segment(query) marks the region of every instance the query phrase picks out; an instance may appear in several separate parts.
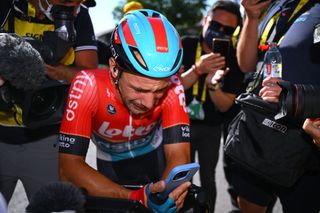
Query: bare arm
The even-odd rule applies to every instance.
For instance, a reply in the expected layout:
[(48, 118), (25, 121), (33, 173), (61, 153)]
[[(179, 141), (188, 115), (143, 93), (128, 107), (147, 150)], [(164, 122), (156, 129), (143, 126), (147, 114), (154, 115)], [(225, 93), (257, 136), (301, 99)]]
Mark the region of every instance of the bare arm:
[(94, 169), (89, 166), (85, 161), (85, 157), (76, 155), (59, 153), (59, 166), (60, 170), (59, 171), (61, 180), (71, 182), (77, 186), (84, 188), (88, 191), (89, 195), (101, 197), (105, 197), (120, 198), (128, 199), (129, 197), (130, 190), (127, 189), (113, 182), (103, 175)]
[(84, 69), (92, 69), (97, 68), (98, 64), (98, 60), (97, 53), (95, 50), (87, 50), (83, 51), (77, 51), (75, 54), (75, 66), (67, 66), (60, 64), (55, 66), (47, 65), (46, 64), (47, 72), (48, 76), (53, 79), (58, 80), (63, 80), (67, 82), (71, 82), (76, 73)]
[(239, 40), (237, 48), (237, 55), (238, 61), (240, 68), (243, 72), (250, 72), (255, 70), (257, 61), (258, 45), (258, 34), (259, 18), (261, 15), (263, 10), (270, 4), (271, 0), (266, 1), (258, 4), (258, 0), (243, 0), (242, 3), (246, 11), (247, 15), (244, 22), (243, 27)]
[(166, 167), (164, 172), (162, 178), (165, 179), (169, 173), (175, 166), (184, 164), (189, 163), (190, 163), (190, 143), (185, 142), (185, 143), (164, 144), (164, 152), (166, 160)]
[[(219, 111), (224, 112), (228, 111), (232, 106), (234, 103), (234, 101), (236, 96), (235, 94), (224, 92), (219, 86), (219, 88), (213, 91), (214, 90), (209, 90), (209, 95), (211, 100), (219, 110)], [(224, 77), (229, 71), (229, 69), (225, 70), (219, 70), (214, 73), (209, 73), (206, 79), (206, 83), (208, 86), (208, 88), (210, 84), (216, 84), (221, 81)]]
[(221, 89), (221, 88), (214, 91), (209, 91), (210, 97), (212, 101), (219, 110), (221, 112), (225, 112), (227, 111), (233, 106), (236, 96), (235, 94), (223, 92)]

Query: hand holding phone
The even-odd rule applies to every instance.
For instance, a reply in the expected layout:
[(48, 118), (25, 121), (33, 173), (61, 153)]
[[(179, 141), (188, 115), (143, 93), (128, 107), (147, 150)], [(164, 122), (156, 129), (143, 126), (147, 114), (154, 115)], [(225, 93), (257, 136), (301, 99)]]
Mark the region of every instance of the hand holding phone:
[(191, 180), (195, 173), (199, 170), (200, 166), (198, 163), (189, 163), (191, 164), (186, 164), (178, 166), (177, 166), (174, 168), (172, 170), (169, 174), (165, 180), (166, 187), (164, 191), (160, 193), (160, 197), (164, 198), (168, 196), (170, 192), (174, 190), (176, 188), (183, 183)]
[(212, 51), (215, 53), (219, 53), (220, 55), (225, 57), (225, 69), (228, 65), (228, 61), (230, 49), (230, 45), (231, 41), (230, 39), (217, 38), (213, 38), (212, 45)]

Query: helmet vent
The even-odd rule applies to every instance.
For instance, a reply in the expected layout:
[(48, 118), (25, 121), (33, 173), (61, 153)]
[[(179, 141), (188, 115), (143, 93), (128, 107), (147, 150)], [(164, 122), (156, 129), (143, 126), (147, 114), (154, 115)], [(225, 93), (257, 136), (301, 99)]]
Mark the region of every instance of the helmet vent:
[(129, 48), (136, 61), (138, 62), (140, 66), (144, 68), (144, 69), (149, 71), (149, 70), (144, 59), (143, 58), (140, 52), (137, 48), (130, 46)]
[(148, 16), (148, 15), (147, 11), (139, 11), (146, 16), (147, 18)]
[(175, 68), (178, 64), (180, 60), (182, 52), (182, 49), (180, 49), (178, 53), (175, 61), (173, 66), (171, 70), (174, 70)]
[(152, 17), (160, 17), (159, 13), (154, 13), (153, 12)]

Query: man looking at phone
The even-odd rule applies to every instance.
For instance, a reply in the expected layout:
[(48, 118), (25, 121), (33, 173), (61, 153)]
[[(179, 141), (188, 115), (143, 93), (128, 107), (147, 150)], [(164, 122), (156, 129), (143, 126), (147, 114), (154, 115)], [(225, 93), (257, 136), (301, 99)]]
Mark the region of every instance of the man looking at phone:
[[(232, 47), (231, 40), (236, 28), (241, 25), (241, 16), (238, 4), (227, 0), (218, 0), (212, 6), (207, 15), (203, 20), (203, 28), (200, 36), (185, 36), (182, 41), (184, 49), (184, 53), (183, 64), (186, 71), (181, 75), (186, 94), (189, 115), (191, 122), (191, 157), (193, 161), (195, 152), (198, 151), (199, 162), (200, 166), (200, 175), (201, 185), (206, 191), (208, 195), (211, 208), (211, 212), (213, 212), (216, 198), (215, 173), (215, 169), (218, 159), (221, 135), (221, 128), (227, 114), (221, 112), (227, 112), (233, 104), (237, 94), (241, 92), (242, 80), (243, 76), (237, 65), (235, 55), (235, 51)], [(230, 48), (224, 51), (230, 53), (227, 57), (223, 57), (221, 53), (212, 51), (213, 46), (212, 43), (213, 38), (228, 39)], [(225, 70), (226, 64), (228, 68)]]
[[(69, 181), (80, 187), (85, 188), (91, 196), (132, 199), (138, 200), (147, 207), (157, 212), (173, 212), (182, 207), (190, 182), (183, 183), (169, 194), (163, 202), (151, 201), (152, 193), (165, 191), (164, 181), (159, 181), (167, 176), (172, 168), (190, 162), (189, 131), (189, 121), (185, 104), (185, 96), (180, 80), (175, 74), (179, 70), (182, 60), (183, 51), (178, 33), (168, 20), (161, 14), (152, 10), (136, 10), (125, 15), (113, 32), (111, 38), (110, 47), (112, 55), (109, 60), (110, 69), (100, 69), (92, 71), (83, 71), (77, 75), (72, 83), (60, 132), (60, 179)], [(85, 159), (90, 139), (97, 145), (97, 172), (85, 163)], [(124, 188), (119, 184), (146, 184), (143, 188), (134, 191)]]

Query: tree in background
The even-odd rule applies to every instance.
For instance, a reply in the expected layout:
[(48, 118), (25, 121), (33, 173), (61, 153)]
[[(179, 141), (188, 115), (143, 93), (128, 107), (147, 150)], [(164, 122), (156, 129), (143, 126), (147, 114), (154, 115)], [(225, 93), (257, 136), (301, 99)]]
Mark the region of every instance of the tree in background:
[[(207, 7), (206, 0), (135, 0), (140, 3), (147, 9), (152, 9), (160, 12), (166, 16), (171, 23), (175, 26), (178, 31), (180, 35), (193, 34), (199, 34), (201, 27), (200, 21), (203, 17), (203, 13)], [(120, 1), (117, 7), (113, 11), (114, 19), (119, 21), (123, 16), (123, 8), (125, 4), (131, 1), (131, 0)]]

